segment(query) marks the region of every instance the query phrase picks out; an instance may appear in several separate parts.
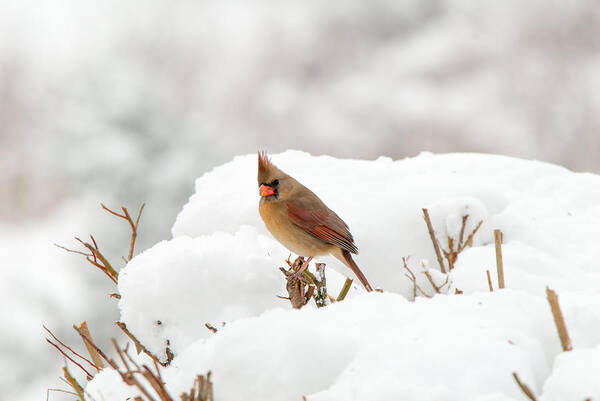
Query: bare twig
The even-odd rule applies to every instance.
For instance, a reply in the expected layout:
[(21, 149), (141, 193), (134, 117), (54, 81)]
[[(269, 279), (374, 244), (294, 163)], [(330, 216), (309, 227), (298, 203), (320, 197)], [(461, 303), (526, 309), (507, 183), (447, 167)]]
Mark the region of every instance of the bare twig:
[(211, 381), (211, 373), (210, 371), (205, 375), (198, 375), (195, 380), (192, 388), (191, 388), (189, 393), (182, 393), (180, 397), (182, 401), (214, 401), (213, 394), (213, 385)]
[(526, 384), (522, 383), (518, 376), (516, 372), (513, 372), (512, 374), (517, 384), (528, 399), (532, 401), (537, 401), (537, 400), (533, 393)]
[(421, 293), (421, 295), (422, 295), (427, 298), (431, 298), (431, 296), (429, 295), (424, 291), (422, 289), (417, 283), (415, 274), (412, 271), (407, 265), (407, 258), (403, 257), (402, 256), (403, 268), (407, 270), (408, 274), (406, 272), (405, 275), (413, 284), (413, 298), (416, 298), (417, 292), (417, 291)]
[(76, 361), (62, 350), (59, 346), (51, 341), (47, 338), (46, 337), (46, 341), (55, 348), (66, 358), (73, 363), (83, 371), (86, 375), (87, 380), (91, 380), (94, 376), (84, 368), (81, 364)]
[(422, 273), (425, 275), (435, 292), (439, 294), (440, 293), (440, 289), (447, 285), (449, 281), (449, 278), (446, 274), (446, 278), (445, 281), (442, 285), (438, 287), (435, 283), (429, 272), (425, 266), (423, 266), (424, 268)]
[[(135, 386), (149, 401), (154, 401), (154, 399), (149, 393), (144, 386), (142, 386), (135, 376), (135, 373), (142, 373), (139, 366), (135, 362), (128, 354), (123, 352), (118, 345), (114, 339), (111, 339), (114, 347), (122, 362), (125, 367), (125, 373), (119, 369), (115, 369), (121, 376), (123, 382), (130, 386)], [(125, 358), (125, 354), (132, 363), (136, 369), (132, 371), (127, 362)]]
[(116, 364), (113, 360), (108, 358), (104, 352), (94, 343), (92, 339), (91, 339), (77, 327), (78, 326), (72, 325), (73, 329), (83, 338), (83, 340), (93, 347), (96, 351), (108, 364), (112, 368), (116, 370), (118, 370), (118, 368)]
[(64, 377), (68, 383), (77, 395), (80, 401), (85, 401), (84, 396), (84, 391), (82, 387), (73, 376), (69, 372), (67, 367), (66, 366), (62, 368)]
[(428, 209), (424, 208), (422, 210), (429, 234), (431, 240), (435, 251), (438, 263), (440, 267), (442, 273), (446, 272), (438, 242), (436, 238), (435, 233), (432, 226), (428, 211)]
[(501, 289), (505, 288), (504, 277), (503, 265), (502, 252), (501, 244), (502, 240), (502, 234), (500, 230), (496, 229), (494, 231), (496, 258), (497, 271), (498, 279), (498, 287)]
[(53, 339), (59, 343), (62, 346), (78, 357), (85, 361), (90, 365), (98, 370), (98, 365), (89, 360), (75, 351), (70, 347), (64, 343), (53, 334), (51, 330), (49, 330), (45, 325), (41, 326), (51, 335)]
[(487, 281), (488, 281), (489, 291), (492, 292), (493, 292), (493, 287), (491, 279), (490, 271), (486, 269)]
[(409, 258), (403, 257), (402, 256), (403, 268), (407, 270), (409, 274), (405, 273), (404, 273), (407, 278), (409, 278), (413, 284), (413, 299), (415, 299), (417, 295), (417, 291), (416, 278), (413, 272), (408, 268), (407, 263), (407, 259)]
[[(473, 230), (469, 235), (464, 243), (461, 243), (458, 249), (458, 253), (462, 252), (467, 246), (472, 246), (473, 238), (476, 233), (477, 233), (483, 222), (481, 219)], [(468, 215), (465, 216), (468, 218)], [(465, 217), (464, 215), (463, 218)]]
[[(94, 363), (94, 367), (99, 371), (104, 368), (104, 364), (101, 357), (94, 347), (84, 340), (83, 342), (87, 349)], [(87, 322), (84, 321), (79, 324), (78, 328), (82, 331), (82, 333), (85, 335), (91, 340), (93, 341), (92, 337), (87, 326)]]
[[(79, 242), (91, 252), (93, 257), (93, 260), (87, 257), (88, 262), (93, 264), (102, 270), (104, 270), (109, 273), (113, 278), (116, 284), (116, 279), (118, 276), (117, 272), (108, 261), (100, 251), (94, 238), (92, 235), (90, 235), (93, 245), (83, 241), (77, 237), (74, 238)], [(100, 260), (100, 263), (97, 261)]]
[(350, 289), (353, 282), (353, 279), (347, 277), (342, 288), (337, 298), (336, 299), (337, 302), (344, 300)]
[(143, 352), (151, 358), (162, 366), (165, 367), (169, 365), (172, 359), (172, 353), (167, 353), (167, 358), (166, 362), (161, 362), (157, 356), (156, 356), (143, 345), (127, 328), (126, 324), (118, 321), (114, 323), (131, 339), (139, 352)]
[(566, 325), (558, 302), (558, 296), (555, 291), (547, 287), (546, 286), (546, 291), (547, 299), (550, 305), (555, 324), (558, 332), (562, 347), (563, 351), (571, 351), (572, 349), (571, 341), (567, 331)]
[(94, 245), (83, 241), (75, 236), (76, 240), (81, 243), (84, 247), (90, 251), (90, 253), (74, 250), (68, 248), (61, 245), (55, 244), (54, 245), (68, 252), (77, 254), (85, 256), (87, 262), (98, 268), (100, 270), (115, 284), (117, 283), (117, 278), (118, 274), (112, 267), (106, 258), (102, 255), (97, 246), (96, 242), (91, 234), (90, 236)]
[(138, 212), (137, 218), (134, 222), (129, 213), (126, 207), (122, 206), (121, 209), (124, 214), (120, 214), (110, 209), (101, 203), (101, 207), (108, 212), (116, 216), (125, 220), (129, 223), (131, 230), (131, 236), (129, 252), (128, 257), (126, 261), (130, 261), (133, 257), (134, 248), (137, 236), (137, 231), (140, 218), (143, 210), (145, 206), (145, 203), (142, 204)]
[(94, 256), (90, 253), (83, 252), (81, 251), (73, 250), (61, 245), (54, 243), (55, 246), (64, 250), (68, 252), (73, 253), (79, 254), (87, 257), (91, 257)]

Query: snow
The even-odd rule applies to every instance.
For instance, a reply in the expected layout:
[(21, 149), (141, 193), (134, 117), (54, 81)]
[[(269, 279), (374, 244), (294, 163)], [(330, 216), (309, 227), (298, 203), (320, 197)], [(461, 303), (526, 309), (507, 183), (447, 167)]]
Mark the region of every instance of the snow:
[[(355, 258), (373, 285), (382, 288), (384, 293), (367, 293), (355, 286), (346, 300), (319, 309), (310, 304), (300, 310), (292, 310), (288, 302), (275, 296), (285, 294), (283, 276), (278, 270), (289, 253), (268, 234), (257, 214), (256, 154), (240, 156), (197, 179), (195, 192), (179, 214), (172, 229), (173, 237), (136, 256), (122, 271), (119, 280), (121, 320), (155, 353), (163, 358), (167, 339), (176, 357), (162, 373), (169, 391), (176, 395), (189, 389), (195, 376), (212, 370), (216, 399), (230, 401), (246, 399), (299, 400), (303, 394), (310, 401), (341, 400), (447, 400), (502, 401), (526, 399), (511, 376), (515, 371), (541, 400), (600, 398), (594, 367), (600, 363), (600, 307), (597, 239), (600, 235), (600, 176), (579, 174), (555, 165), (500, 156), (476, 154), (424, 154), (408, 159), (345, 160), (293, 151), (271, 155), (274, 163), (312, 189), (348, 223), (362, 253)], [(447, 247), (446, 235), (459, 236), (463, 215), (468, 214), (465, 237), (483, 220), (472, 242), (458, 257), (455, 267), (447, 276), (440, 272), (422, 215), (422, 207), (427, 207), (442, 247)], [(547, 285), (556, 290), (575, 351), (563, 354), (544, 291)], [(114, 374), (104, 370), (86, 388), (107, 401), (120, 399), (125, 391)], [(401, 256), (409, 257), (407, 263), (424, 289), (428, 284), (422, 271), (427, 270), (439, 287), (448, 280), (439, 295), (428, 286), (429, 298), (413, 295), (413, 285), (402, 266)], [(502, 229), (506, 290), (497, 290), (493, 229)], [(333, 258), (324, 258), (330, 293), (336, 295), (344, 276), (353, 274)], [(486, 268), (492, 273), (494, 292), (488, 292)], [(220, 329), (213, 334), (203, 326), (207, 322)]]

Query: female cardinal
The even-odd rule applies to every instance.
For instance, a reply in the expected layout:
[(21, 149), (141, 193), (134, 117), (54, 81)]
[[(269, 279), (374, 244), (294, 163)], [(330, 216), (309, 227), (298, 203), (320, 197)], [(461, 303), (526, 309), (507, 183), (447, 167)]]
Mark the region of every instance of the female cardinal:
[(313, 192), (279, 169), (272, 163), (264, 152), (258, 152), (258, 175), (259, 193), (261, 197), (259, 204), (259, 213), (267, 228), (276, 239), (289, 250), (301, 256), (309, 257), (301, 270), (305, 269), (309, 262), (315, 256), (330, 254), (334, 256), (351, 269), (359, 279), (367, 291), (373, 291), (364, 275), (351, 257), (351, 253), (357, 254), (358, 250), (347, 225), (339, 216), (325, 205)]

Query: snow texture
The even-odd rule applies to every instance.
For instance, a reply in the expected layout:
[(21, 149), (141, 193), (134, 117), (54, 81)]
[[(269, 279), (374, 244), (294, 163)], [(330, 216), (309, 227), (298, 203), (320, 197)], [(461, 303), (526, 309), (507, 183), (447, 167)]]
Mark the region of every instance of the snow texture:
[[(355, 259), (372, 283), (386, 292), (368, 294), (355, 286), (348, 300), (319, 309), (312, 306), (293, 311), (288, 302), (275, 297), (283, 293), (283, 275), (277, 270), (289, 253), (266, 232), (257, 212), (256, 155), (240, 156), (197, 179), (196, 191), (173, 224), (173, 240), (161, 242), (135, 258), (122, 272), (119, 281), (121, 318), (143, 343), (163, 358), (167, 339), (177, 357), (162, 374), (172, 395), (190, 389), (194, 376), (212, 370), (216, 400), (300, 400), (303, 394), (311, 401), (340, 400), (525, 400), (511, 375), (515, 371), (541, 400), (581, 400), (587, 397), (600, 397), (600, 387), (594, 375), (600, 364), (600, 301), (598, 272), (600, 225), (600, 176), (574, 173), (554, 165), (499, 156), (472, 154), (421, 155), (396, 162), (383, 157), (374, 161), (342, 160), (293, 151), (271, 156), (274, 163), (312, 189), (348, 223), (362, 252)], [(459, 236), (463, 214), (468, 214), (467, 234), (483, 219), (472, 246), (459, 255), (455, 269), (447, 275), (440, 273), (420, 209), (427, 207), (442, 247), (446, 236)], [(556, 289), (575, 351), (563, 354), (544, 292), (546, 285)], [(426, 268), (439, 286), (448, 278), (442, 293), (432, 298), (414, 297), (413, 286), (402, 267), (401, 256), (410, 256), (408, 264), (425, 287), (422, 271)], [(121, 399), (125, 391), (114, 374), (104, 371), (88, 385), (87, 391), (108, 401)], [(506, 290), (497, 290), (493, 231), (502, 229)], [(333, 258), (324, 258), (334, 294), (344, 278), (332, 270), (352, 277), (352, 273)], [(492, 272), (494, 292), (489, 293), (485, 270)], [(220, 329), (214, 335), (203, 326), (207, 321)]]

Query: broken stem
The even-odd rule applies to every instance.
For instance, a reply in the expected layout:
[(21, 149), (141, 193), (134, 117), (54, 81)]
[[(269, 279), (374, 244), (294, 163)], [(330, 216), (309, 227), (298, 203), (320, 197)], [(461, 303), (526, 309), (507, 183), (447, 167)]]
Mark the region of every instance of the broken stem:
[(428, 209), (424, 208), (422, 210), (426, 224), (428, 229), (429, 235), (433, 244), (437, 259), (439, 265), (442, 273), (446, 273), (445, 267), (443, 261), (439, 246), (431, 222), (428, 211)]
[(350, 289), (354, 279), (348, 278), (347, 277), (342, 288), (337, 298), (336, 299), (337, 302), (344, 300)]
[(556, 327), (558, 332), (562, 347), (563, 351), (571, 351), (572, 349), (571, 341), (567, 331), (566, 325), (558, 302), (558, 296), (555, 291), (546, 286), (546, 291), (547, 299), (550, 305)]
[(495, 229), (494, 232), (495, 245), (496, 259), (497, 270), (498, 280), (498, 287), (501, 289), (505, 288), (504, 277), (503, 265), (502, 250), (501, 244), (502, 240), (502, 234), (499, 229)]
[(492, 292), (493, 292), (493, 288), (491, 278), (490, 271), (486, 269), (487, 281), (488, 281), (489, 291)]

